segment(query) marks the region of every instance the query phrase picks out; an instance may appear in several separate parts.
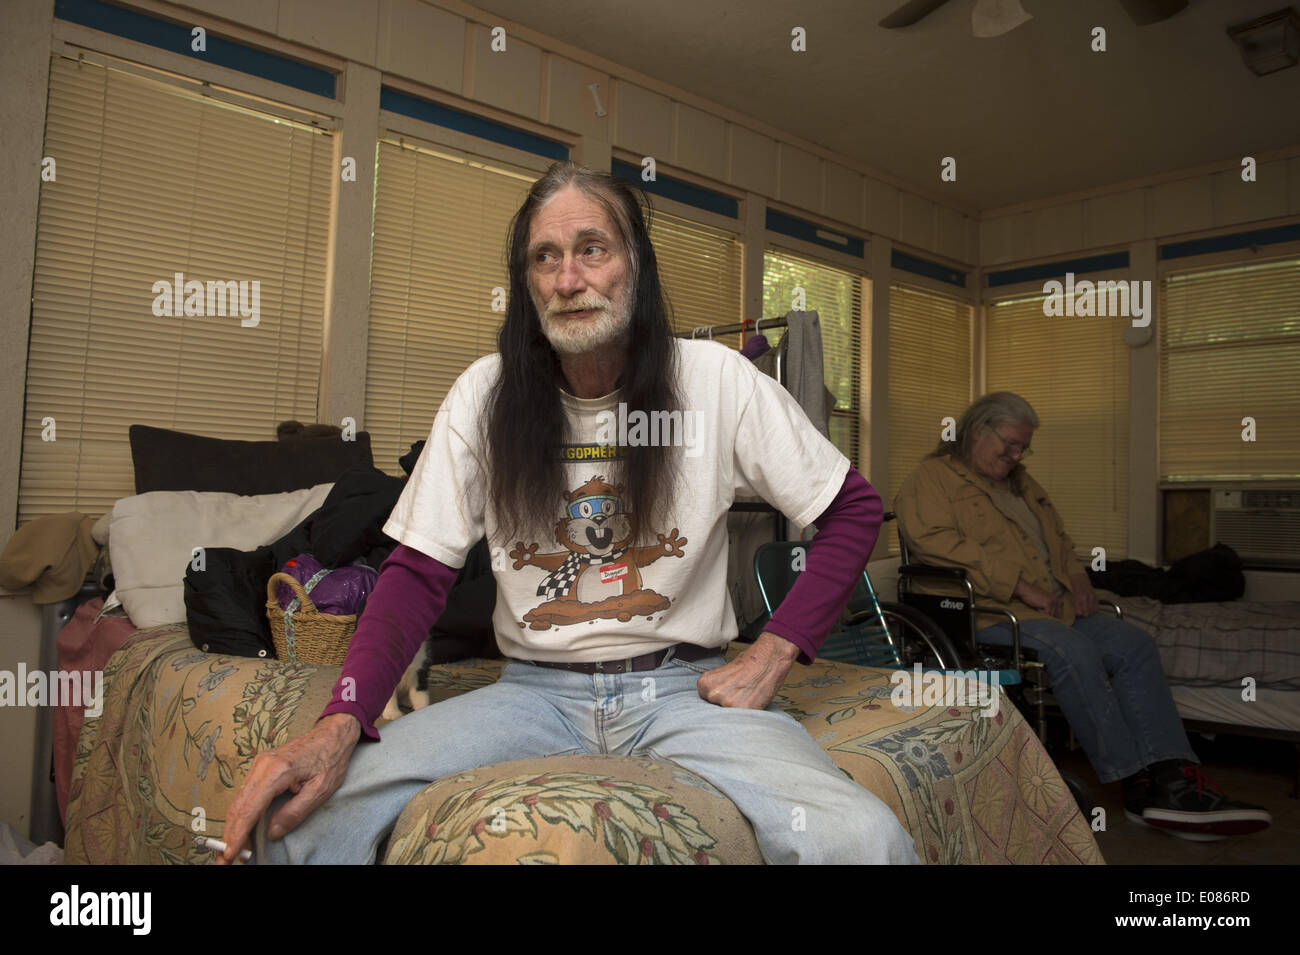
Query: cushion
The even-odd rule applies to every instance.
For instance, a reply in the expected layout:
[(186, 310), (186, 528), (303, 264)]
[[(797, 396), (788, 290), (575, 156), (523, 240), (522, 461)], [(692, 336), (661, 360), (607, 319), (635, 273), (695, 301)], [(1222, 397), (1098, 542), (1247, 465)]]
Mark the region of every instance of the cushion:
[(750, 825), (736, 807), (704, 779), (673, 763), (640, 756), (572, 755), (498, 763), (450, 776), (430, 784), (407, 804), (396, 824), (384, 860), (385, 864), (761, 864), (763, 860)]
[(373, 464), (369, 436), (367, 432), (357, 432), (354, 440), (345, 441), (338, 437), (298, 438), (275, 441), (242, 441), (196, 435), (136, 424), (129, 429), (137, 495), (155, 491), (202, 491), (252, 495), (280, 493), (332, 483), (351, 466)]
[(878, 599), (886, 601), (898, 601), (898, 573), (902, 558), (895, 556), (872, 561), (867, 566), (867, 571)]
[(116, 585), (116, 594), (132, 621), (141, 629), (186, 620), (183, 581), (195, 547), (228, 547), (249, 551), (279, 539), (322, 505), (333, 485), (323, 484), (311, 488), (276, 494), (248, 496), (227, 493), (184, 491), (157, 491), (120, 499), (114, 506), (109, 535), (110, 558)]

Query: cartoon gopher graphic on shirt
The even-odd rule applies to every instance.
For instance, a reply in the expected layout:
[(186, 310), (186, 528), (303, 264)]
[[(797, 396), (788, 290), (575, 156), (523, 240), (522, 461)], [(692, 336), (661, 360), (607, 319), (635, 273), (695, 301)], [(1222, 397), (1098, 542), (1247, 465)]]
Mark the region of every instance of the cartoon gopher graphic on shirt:
[(669, 609), (670, 599), (644, 586), (639, 569), (662, 557), (683, 557), (687, 539), (679, 536), (677, 527), (667, 535), (657, 534), (659, 544), (634, 548), (630, 547), (632, 526), (621, 500), (622, 486), (609, 486), (599, 474), (566, 496), (565, 516), (556, 525), (555, 538), (564, 550), (548, 554), (537, 554), (538, 542), (525, 546), (521, 540), (510, 553), (515, 571), (530, 565), (550, 572), (537, 588), (537, 595), (547, 599), (522, 617), (534, 631), (605, 618), (626, 622), (634, 616), (646, 616)]

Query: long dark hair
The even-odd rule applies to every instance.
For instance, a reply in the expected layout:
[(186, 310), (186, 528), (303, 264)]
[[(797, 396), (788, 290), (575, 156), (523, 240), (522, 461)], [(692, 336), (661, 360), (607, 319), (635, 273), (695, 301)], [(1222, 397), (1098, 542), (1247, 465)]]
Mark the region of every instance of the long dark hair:
[[(564, 187), (573, 186), (604, 207), (619, 233), (629, 264), (631, 318), (627, 343), (627, 360), (620, 382), (620, 399), (630, 412), (672, 411), (680, 407), (676, 387), (676, 357), (665, 298), (647, 225), (650, 208), (646, 196), (626, 182), (567, 161), (553, 165), (534, 185), (512, 221), (507, 252), (510, 288), (506, 316), (498, 337), (502, 373), (488, 405), (485, 420), (490, 492), (502, 532), (511, 538), (555, 525), (567, 489), (561, 449), (569, 438), (560, 389), (564, 380), (559, 359), (543, 332), (528, 284), (528, 251), (531, 225), (539, 209)], [(623, 448), (621, 460), (600, 462), (608, 483), (623, 486), (623, 506), (631, 511), (634, 542), (653, 527), (671, 489), (678, 463), (674, 447), (639, 446)]]

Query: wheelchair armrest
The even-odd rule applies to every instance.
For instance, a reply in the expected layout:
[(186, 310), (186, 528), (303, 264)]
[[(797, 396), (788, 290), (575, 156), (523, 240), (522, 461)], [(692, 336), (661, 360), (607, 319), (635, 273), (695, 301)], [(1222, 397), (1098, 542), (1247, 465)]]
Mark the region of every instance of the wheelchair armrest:
[(898, 567), (899, 576), (913, 576), (962, 581), (966, 581), (966, 572), (959, 568), (948, 568), (919, 564), (909, 564)]
[(1122, 620), (1124, 615), (1122, 610), (1117, 603), (1099, 598), (1099, 607), (1110, 610), (1118, 619)]
[(1014, 665), (1017, 672), (1022, 671), (1020, 624), (1018, 618), (1010, 611), (999, 608), (974, 606), (973, 611), (977, 614), (986, 614), (1006, 617), (1011, 625)]
[(855, 626), (869, 619), (874, 618), (879, 615), (875, 609), (870, 608), (861, 610), (853, 610), (847, 609), (840, 619), (840, 623), (844, 626), (849, 627)]

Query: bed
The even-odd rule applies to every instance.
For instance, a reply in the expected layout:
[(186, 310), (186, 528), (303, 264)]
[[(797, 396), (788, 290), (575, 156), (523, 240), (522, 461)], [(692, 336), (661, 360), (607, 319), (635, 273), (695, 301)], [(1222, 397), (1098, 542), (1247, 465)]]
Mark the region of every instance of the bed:
[(1296, 748), (1296, 772), (1292, 796), (1300, 798), (1300, 601), (1231, 601), (1166, 605), (1150, 597), (1122, 596), (1101, 590), (1102, 597), (1115, 601), (1125, 613), (1125, 619), (1150, 632), (1156, 640), (1175, 704), (1188, 730), (1209, 733), (1233, 733), (1285, 740)]
[[(85, 719), (69, 769), (66, 862), (95, 864), (204, 864), (213, 856), (193, 843), (196, 830), (219, 837), (227, 808), (255, 754), (299, 735), (313, 724), (337, 680), (338, 668), (206, 653), (195, 648), (183, 623), (132, 631), (104, 668), (105, 693), (101, 716)], [(775, 702), (805, 726), (841, 769), (885, 801), (913, 835), (921, 860), (931, 864), (1048, 863), (1094, 864), (1103, 862), (1092, 833), (1044, 749), (1012, 705), (991, 716), (965, 706), (897, 707), (890, 702), (890, 671), (821, 661), (794, 670)], [(431, 783), (407, 805), (387, 844), (384, 863), (760, 863), (752, 831), (733, 805), (680, 766), (644, 758), (594, 755), (521, 761), (484, 767)], [(434, 702), (489, 684), (497, 677), (502, 661), (468, 660), (432, 668), (429, 689)], [(92, 603), (74, 627), (112, 627)]]

